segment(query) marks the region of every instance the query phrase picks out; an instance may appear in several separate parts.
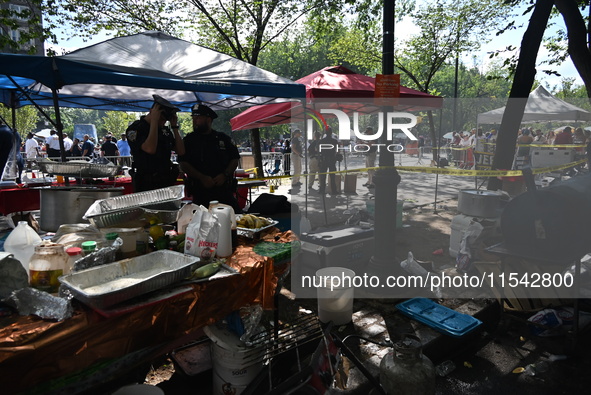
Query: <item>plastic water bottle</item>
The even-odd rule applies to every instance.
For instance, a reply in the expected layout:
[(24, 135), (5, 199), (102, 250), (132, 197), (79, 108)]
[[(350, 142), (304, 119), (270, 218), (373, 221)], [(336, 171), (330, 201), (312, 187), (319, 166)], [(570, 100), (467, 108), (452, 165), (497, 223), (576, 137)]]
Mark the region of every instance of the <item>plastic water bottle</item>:
[(34, 229), (30, 227), (26, 221), (19, 221), (16, 228), (11, 232), (5, 241), (4, 246), (4, 250), (14, 255), (15, 259), (19, 260), (25, 269), (30, 279), (29, 266), (29, 262), (35, 251), (35, 247), (42, 242), (41, 238)]

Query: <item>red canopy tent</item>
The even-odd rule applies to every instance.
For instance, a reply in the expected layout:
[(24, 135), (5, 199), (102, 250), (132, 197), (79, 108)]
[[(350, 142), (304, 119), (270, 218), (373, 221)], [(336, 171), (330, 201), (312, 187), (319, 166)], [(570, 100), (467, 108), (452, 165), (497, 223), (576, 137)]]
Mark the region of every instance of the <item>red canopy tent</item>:
[[(346, 112), (372, 113), (381, 109), (373, 103), (375, 84), (375, 78), (358, 74), (342, 66), (330, 66), (295, 81), (306, 86), (306, 106), (301, 102), (287, 102), (262, 105), (251, 107), (240, 114), (231, 119), (232, 130), (240, 130), (271, 126), (279, 124), (304, 121), (305, 109), (336, 108)], [(442, 98), (401, 86), (399, 102), (395, 109), (402, 111), (413, 111), (440, 108), (442, 104)]]

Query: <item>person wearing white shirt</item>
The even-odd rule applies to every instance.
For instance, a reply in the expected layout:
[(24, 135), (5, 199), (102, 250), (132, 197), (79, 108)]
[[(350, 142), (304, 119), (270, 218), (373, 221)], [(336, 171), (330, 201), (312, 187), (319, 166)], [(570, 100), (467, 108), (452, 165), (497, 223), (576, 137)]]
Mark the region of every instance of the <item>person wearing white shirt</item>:
[(469, 135), (463, 135), (459, 143), (459, 146), (462, 147), (467, 147), (471, 146), (471, 142), (470, 137)]
[(27, 135), (27, 139), (25, 143), (25, 149), (26, 157), (28, 160), (37, 158), (39, 146), (37, 142), (34, 138), (33, 139), (34, 134), (29, 132)]
[[(66, 152), (70, 150), (72, 146), (73, 142), (68, 136), (66, 133), (63, 133), (63, 137), (64, 149)], [(59, 140), (58, 143), (59, 145)]]
[(59, 138), (56, 131), (55, 130), (51, 130), (50, 132), (50, 136), (46, 137), (45, 141), (46, 147), (46, 149), (48, 157), (60, 157), (60, 153)]
[(470, 135), (468, 139), (470, 144), (470, 146), (474, 147), (476, 143), (476, 130), (477, 129), (473, 128), (470, 133)]

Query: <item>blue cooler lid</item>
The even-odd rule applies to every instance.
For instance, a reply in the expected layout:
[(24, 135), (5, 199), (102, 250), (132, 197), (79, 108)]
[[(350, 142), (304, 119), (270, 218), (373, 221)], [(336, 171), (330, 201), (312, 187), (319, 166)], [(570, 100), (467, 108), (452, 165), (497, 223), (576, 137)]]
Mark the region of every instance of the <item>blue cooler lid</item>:
[(470, 332), (483, 323), (481, 321), (469, 315), (461, 313), (441, 305), (427, 298), (414, 298), (398, 304), (396, 306), (403, 314), (420, 322), (436, 330), (441, 333), (455, 337), (461, 337)]

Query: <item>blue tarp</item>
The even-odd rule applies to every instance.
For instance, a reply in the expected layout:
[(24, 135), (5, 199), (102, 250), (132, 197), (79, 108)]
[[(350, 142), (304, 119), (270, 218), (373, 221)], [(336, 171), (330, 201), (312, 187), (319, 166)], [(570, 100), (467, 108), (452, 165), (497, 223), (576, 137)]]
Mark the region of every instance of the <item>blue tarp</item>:
[[(229, 56), (159, 32), (147, 32), (111, 39), (61, 56), (49, 57), (9, 54), (0, 54), (0, 100), (11, 107), (11, 92), (16, 94), (14, 107), (32, 104), (23, 91), (40, 106), (53, 106), (52, 89), (58, 89), (59, 106), (109, 110), (146, 111), (152, 106), (152, 94), (158, 94), (168, 99), (182, 110), (187, 111), (197, 102), (206, 104), (217, 110), (242, 107), (305, 97), (305, 86), (281, 77)], [(17, 82), (18, 89), (10, 79), (9, 75)]]

